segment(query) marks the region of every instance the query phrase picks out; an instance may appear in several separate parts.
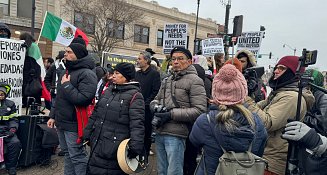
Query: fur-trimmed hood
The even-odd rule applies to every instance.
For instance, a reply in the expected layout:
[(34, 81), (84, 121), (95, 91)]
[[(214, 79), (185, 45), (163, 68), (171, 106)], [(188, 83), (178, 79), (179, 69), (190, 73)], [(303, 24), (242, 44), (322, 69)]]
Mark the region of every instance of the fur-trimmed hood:
[(255, 56), (254, 55), (251, 51), (247, 50), (241, 50), (239, 51), (235, 54), (235, 58), (237, 58), (240, 53), (246, 53), (244, 54), (248, 55), (249, 61), (250, 62), (252, 66), (249, 67), (255, 67), (257, 65)]

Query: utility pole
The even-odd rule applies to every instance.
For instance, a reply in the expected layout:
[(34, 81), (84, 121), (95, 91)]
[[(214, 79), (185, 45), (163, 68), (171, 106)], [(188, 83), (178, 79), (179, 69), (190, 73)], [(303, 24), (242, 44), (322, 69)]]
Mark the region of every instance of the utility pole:
[[(228, 31), (229, 17), (231, 5), (231, 0), (228, 0), (228, 3), (226, 5), (225, 22), (224, 31), (225, 35), (228, 35)], [(225, 60), (229, 59), (228, 58), (228, 54), (229, 46), (225, 46)]]
[(194, 48), (193, 55), (197, 54), (195, 53), (196, 51), (197, 35), (198, 22), (199, 8), (200, 0), (197, 0), (197, 14), (196, 18), (195, 33), (194, 44)]
[(32, 12), (31, 27), (31, 34), (34, 38), (34, 34), (35, 22), (35, 11), (36, 9), (35, 4), (35, 0), (32, 0)]

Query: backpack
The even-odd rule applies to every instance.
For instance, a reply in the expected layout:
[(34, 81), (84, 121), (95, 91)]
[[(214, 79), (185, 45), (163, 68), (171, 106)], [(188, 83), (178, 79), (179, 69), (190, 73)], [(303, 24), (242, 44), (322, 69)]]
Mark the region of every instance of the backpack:
[[(220, 146), (224, 153), (219, 159), (219, 163), (215, 173), (215, 175), (241, 175), (239, 174), (246, 175), (263, 175), (264, 171), (268, 164), (266, 160), (258, 156), (257, 156), (251, 152), (252, 148), (252, 142), (249, 147), (247, 151), (243, 152), (236, 153), (233, 151), (227, 151), (221, 146)], [(204, 162), (204, 171), (206, 175), (206, 171), (205, 160)], [(207, 118), (210, 124), (210, 118), (209, 114), (207, 114)], [(218, 141), (220, 140), (217, 137)]]

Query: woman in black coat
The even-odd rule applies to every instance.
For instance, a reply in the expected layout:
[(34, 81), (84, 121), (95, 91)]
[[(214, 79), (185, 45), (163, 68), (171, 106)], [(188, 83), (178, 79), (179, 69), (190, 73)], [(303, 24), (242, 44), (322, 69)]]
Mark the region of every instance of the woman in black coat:
[(142, 154), (143, 150), (144, 130), (144, 100), (139, 88), (139, 83), (131, 81), (135, 76), (135, 70), (134, 65), (127, 63), (119, 63), (115, 68), (113, 79), (113, 85), (108, 88), (102, 96), (95, 108), (95, 110), (89, 119), (87, 126), (84, 131), (84, 135), (83, 139), (90, 142), (91, 150), (87, 174), (92, 175), (98, 174), (99, 175), (118, 175), (125, 174), (119, 166), (117, 159), (117, 152), (119, 144), (125, 139), (130, 138), (128, 157), (130, 158), (134, 158), (138, 155)]

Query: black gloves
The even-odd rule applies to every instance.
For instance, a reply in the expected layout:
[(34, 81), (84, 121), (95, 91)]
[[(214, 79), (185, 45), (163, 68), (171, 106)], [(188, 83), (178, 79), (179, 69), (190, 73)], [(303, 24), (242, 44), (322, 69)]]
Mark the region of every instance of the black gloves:
[(292, 141), (296, 141), (301, 144), (299, 145), (304, 147), (309, 149), (313, 149), (317, 147), (322, 144), (322, 141), (320, 137), (315, 130), (309, 127), (305, 124), (301, 122), (297, 121), (295, 121), (288, 123), (286, 126), (285, 131), (282, 136), (282, 138)]
[(133, 159), (137, 157), (139, 155), (131, 149), (128, 149), (128, 153), (127, 157), (130, 159)]
[(152, 126), (153, 125), (158, 128), (159, 127), (163, 125), (169, 121), (171, 120), (171, 113), (169, 112), (165, 112), (161, 113), (156, 113), (154, 114), (154, 118), (152, 122)]

